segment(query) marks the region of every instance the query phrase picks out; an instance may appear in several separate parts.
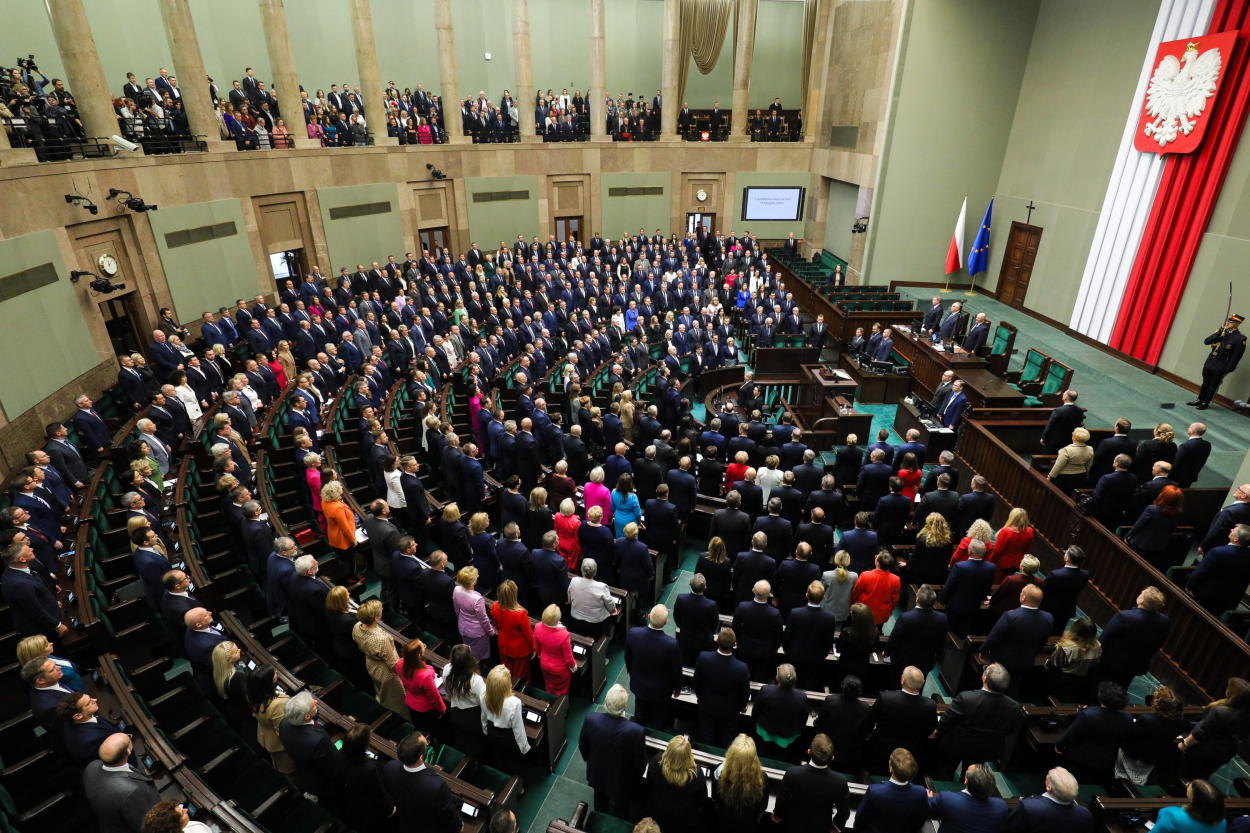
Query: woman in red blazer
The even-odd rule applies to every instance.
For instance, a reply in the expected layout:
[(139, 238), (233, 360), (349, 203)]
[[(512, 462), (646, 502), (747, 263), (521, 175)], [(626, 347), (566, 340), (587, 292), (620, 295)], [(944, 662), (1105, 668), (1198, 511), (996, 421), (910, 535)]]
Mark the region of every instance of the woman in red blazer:
[(1004, 578), (1016, 571), (1025, 555), (1030, 551), (1034, 536), (1034, 531), (1029, 522), (1029, 518), (1025, 509), (1018, 507), (1012, 509), (1005, 525), (999, 532), (995, 542), (992, 555), (986, 557), (998, 567), (994, 583), (1001, 584)]
[(851, 597), (852, 604), (862, 603), (869, 608), (878, 627), (888, 621), (899, 598), (901, 582), (899, 577), (892, 572), (895, 563), (893, 556), (883, 550), (875, 558), (875, 569), (861, 573), (857, 579)]

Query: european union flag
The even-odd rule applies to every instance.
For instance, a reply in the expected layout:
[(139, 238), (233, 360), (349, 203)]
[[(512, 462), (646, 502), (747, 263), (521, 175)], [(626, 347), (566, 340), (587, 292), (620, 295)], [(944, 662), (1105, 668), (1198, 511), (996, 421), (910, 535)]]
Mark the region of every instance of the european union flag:
[(983, 217), (982, 222), (972, 245), (967, 261), (967, 267), (970, 277), (986, 270), (988, 266), (992, 212), (994, 201), (992, 197)]

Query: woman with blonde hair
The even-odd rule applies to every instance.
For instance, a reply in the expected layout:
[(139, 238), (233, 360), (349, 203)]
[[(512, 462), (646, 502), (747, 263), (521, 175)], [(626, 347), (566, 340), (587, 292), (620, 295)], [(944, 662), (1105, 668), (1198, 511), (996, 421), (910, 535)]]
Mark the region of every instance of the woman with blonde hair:
[(593, 506), (599, 506), (603, 512), (603, 524), (612, 524), (612, 504), (610, 490), (604, 485), (605, 473), (601, 466), (595, 466), (589, 474), (589, 481), (584, 485), (583, 494), (583, 504), (587, 511)]
[(746, 472), (750, 467), (749, 462), (749, 454), (745, 451), (739, 451), (734, 455), (733, 462), (726, 465), (725, 480), (725, 488), (726, 494), (732, 490), (734, 483), (744, 480)]
[(1089, 433), (1085, 428), (1079, 427), (1074, 429), (1071, 436), (1072, 442), (1059, 450), (1056, 460), (1047, 476), (1055, 485), (1066, 493), (1070, 493), (1075, 489), (1083, 487), (1087, 483), (1094, 452), (1088, 445)]
[(556, 604), (550, 604), (544, 609), (540, 623), (534, 627), (534, 640), (540, 661), (545, 690), (556, 696), (567, 694), (570, 686), (572, 671), (577, 667), (571, 648), (571, 638), (566, 628), (561, 622), (561, 610)]
[(1144, 483), (1152, 479), (1152, 470), (1155, 463), (1161, 461), (1171, 463), (1176, 459), (1177, 447), (1174, 441), (1175, 433), (1173, 427), (1167, 423), (1159, 423), (1154, 428), (1152, 438), (1139, 443), (1133, 455), (1133, 463), (1130, 470), (1138, 479), (1138, 483)]
[(706, 583), (705, 595), (716, 601), (721, 612), (726, 613), (731, 612), (733, 599), (731, 590), (732, 574), (732, 566), (728, 560), (725, 542), (722, 538), (715, 536), (709, 540), (707, 552), (700, 556), (697, 562), (695, 572), (704, 576)]
[(396, 665), (396, 672), (404, 688), (405, 702), (411, 715), (413, 724), (421, 731), (431, 733), (437, 730), (447, 707), (439, 691), (433, 667), (425, 659), (425, 644), (417, 637), (405, 643), (402, 657)]
[(496, 598), (491, 607), (491, 615), (497, 631), (500, 662), (508, 668), (514, 679), (518, 679), (528, 684), (531, 676), (531, 661), (535, 655), (534, 631), (526, 609), (519, 604), (517, 584), (511, 580), (505, 580), (496, 589)]
[(468, 531), (473, 565), (478, 571), (478, 585), (481, 591), (488, 594), (495, 591), (501, 568), (497, 553), (497, 542), (495, 537), (487, 531), (489, 526), (489, 515), (484, 512), (477, 512), (470, 519)]
[(754, 833), (767, 802), (764, 776), (754, 741), (746, 734), (739, 734), (728, 747), (724, 761), (714, 772), (713, 798), (715, 802), (717, 821), (716, 829), (721, 833)]
[(351, 609), (351, 599), (347, 586), (337, 585), (329, 590), (324, 599), (326, 629), (329, 633), (333, 660), (332, 665), (362, 691), (369, 691), (374, 684), (366, 669), (365, 657), (357, 647), (354, 636), (357, 617)]
[(455, 578), (456, 583), (452, 595), (453, 607), (457, 616), (457, 626), (463, 642), (468, 645), (479, 660), (489, 660), (491, 653), (491, 638), (496, 632), (488, 613), (485, 598), (475, 589), (480, 573), (475, 567), (465, 566), (458, 571)]
[(1021, 507), (1013, 507), (1004, 526), (996, 537), (991, 561), (998, 567), (994, 583), (1001, 584), (1006, 577), (1015, 571), (1031, 548), (1035, 534), (1026, 510)]
[(322, 511), (326, 521), (327, 542), (335, 552), (342, 574), (359, 576), (361, 571), (356, 561), (363, 563), (356, 551), (356, 518), (352, 510), (344, 500), (344, 487), (342, 482), (336, 480), (323, 483), (321, 490)]
[(467, 529), (461, 520), (462, 514), (457, 503), (453, 501), (445, 505), (436, 526), (437, 540), (446, 554), (450, 563), (454, 565), (466, 565), (472, 563), (472, 547)]
[(81, 676), (76, 666), (72, 661), (58, 657), (53, 652), (55, 646), (43, 635), (34, 635), (23, 638), (18, 644), (16, 650), (17, 665), (19, 669), (32, 659), (41, 658), (51, 659), (62, 671), (61, 685), (73, 691), (84, 691), (84, 684)]
[(1031, 585), (1041, 588), (1046, 577), (1042, 571), (1040, 560), (1032, 554), (1023, 556), (1019, 564), (1019, 571), (1005, 577), (991, 597), (989, 606), (996, 616), (1020, 607), (1020, 595), (1024, 587)]
[(765, 460), (765, 466), (757, 471), (756, 484), (761, 488), (763, 505), (767, 506), (773, 489), (781, 486), (783, 481), (783, 472), (779, 469), (780, 459), (778, 455), (769, 455)]
[(1050, 690), (1064, 702), (1072, 702), (1082, 704), (1090, 702), (1092, 683), (1091, 673), (1097, 665), (1102, 654), (1102, 649), (1093, 620), (1088, 615), (1076, 618), (1065, 631), (1045, 664), (1049, 677)]
[(365, 657), (366, 669), (375, 686), (375, 698), (379, 704), (402, 717), (408, 717), (402, 684), (395, 670), (399, 657), (393, 640), (388, 633), (379, 626), (383, 610), (382, 602), (376, 599), (370, 599), (359, 606), (356, 613), (358, 621), (353, 630), (353, 640)]
[(625, 439), (630, 442), (634, 441), (636, 434), (636, 425), (635, 421), (636, 407), (633, 391), (629, 389), (624, 389), (621, 394), (620, 403), (620, 418), (624, 432)]
[(504, 665), (496, 665), (487, 675), (484, 694), (482, 698), (481, 718), (492, 765), (506, 772), (517, 773), (521, 768), (521, 758), (529, 752), (530, 746), (526, 735), (521, 702), (513, 693), (511, 674)]
[(977, 519), (969, 527), (966, 534), (960, 541), (952, 556), (948, 566), (953, 567), (955, 564), (968, 559), (968, 545), (974, 540), (981, 540), (986, 545), (985, 561), (992, 561), (994, 548), (993, 531), (988, 522), (982, 519)]
[(907, 564), (905, 583), (914, 585), (933, 584), (943, 584), (946, 578), (948, 565), (954, 550), (950, 527), (944, 516), (936, 512), (930, 512), (924, 521), (924, 525), (917, 535), (914, 548)]
[(554, 524), (558, 539), (558, 550), (565, 560), (569, 570), (576, 571), (582, 555), (581, 549), (578, 539), (578, 530), (582, 520), (575, 514), (576, 508), (574, 501), (570, 498), (566, 498), (559, 504), (559, 514), (555, 517)]
[(276, 380), (281, 390), (285, 389), (288, 382), (296, 379), (296, 362), (292, 352), (290, 343), (284, 339), (279, 341), (269, 364), (270, 369), (274, 372)]
[[(149, 528), (150, 524), (146, 517), (140, 516), (133, 516), (127, 519), (126, 526), (127, 538), (130, 544), (130, 551), (133, 553), (139, 546), (135, 541), (134, 533), (138, 530), (142, 529)], [(161, 547), (163, 550), (163, 543)]]
[(851, 556), (846, 550), (838, 550), (833, 559), (834, 569), (822, 573), (821, 581), (825, 588), (825, 593), (821, 601), (821, 607), (833, 616), (840, 626), (849, 616), (852, 592), (859, 574), (850, 570)]
[(246, 693), (246, 675), (241, 672), (238, 665), (241, 659), (241, 651), (235, 642), (227, 640), (215, 645), (211, 653), (214, 692), (221, 701), (232, 724), (236, 726), (242, 726), (247, 718)]
[(546, 532), (554, 530), (554, 520), (551, 510), (547, 505), (548, 499), (548, 493), (546, 489), (540, 486), (531, 490), (523, 526), (523, 540), (529, 550), (541, 548), (542, 538)]
[(689, 738), (683, 735), (676, 735), (668, 743), (664, 750), (655, 754), (649, 764), (646, 777), (647, 795), (647, 812), (660, 826), (660, 830), (693, 831), (705, 829), (710, 808), (705, 782), (698, 770)]

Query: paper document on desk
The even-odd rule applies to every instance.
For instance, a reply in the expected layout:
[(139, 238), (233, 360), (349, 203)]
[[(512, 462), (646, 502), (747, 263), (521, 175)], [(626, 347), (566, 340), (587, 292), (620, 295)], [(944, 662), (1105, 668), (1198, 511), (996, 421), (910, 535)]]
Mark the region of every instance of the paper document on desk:
[(842, 381), (850, 381), (851, 379), (850, 375), (846, 371), (839, 369), (835, 369), (834, 372), (837, 378)]

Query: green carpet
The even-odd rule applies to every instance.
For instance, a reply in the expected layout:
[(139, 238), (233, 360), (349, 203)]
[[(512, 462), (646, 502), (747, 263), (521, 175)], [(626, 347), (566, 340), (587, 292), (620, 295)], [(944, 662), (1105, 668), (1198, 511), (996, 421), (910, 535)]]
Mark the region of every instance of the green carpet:
[[(1149, 429), (1157, 422), (1167, 422), (1175, 428), (1178, 443), (1183, 440), (1187, 426), (1197, 420), (1207, 425), (1206, 439), (1212, 443), (1212, 453), (1195, 486), (1204, 487), (1228, 486), (1239, 468), (1250, 445), (1250, 419), (1220, 407), (1200, 411), (1186, 405), (1195, 396), (1191, 392), (1160, 377), (1138, 369), (1114, 356), (1085, 344), (1042, 322), (984, 295), (967, 296), (958, 291), (941, 297), (947, 306), (954, 300), (962, 301), (971, 313), (985, 312), (992, 322), (1005, 321), (1017, 326), (1016, 353), (1011, 362), (1011, 370), (1019, 369), (1028, 348), (1034, 347), (1072, 367), (1074, 371), (1072, 385), (1081, 394), (1077, 403), (1088, 410), (1086, 426), (1111, 428), (1116, 418), (1127, 417), (1135, 429)], [(918, 299), (922, 308), (927, 308), (935, 293), (932, 288), (900, 286), (900, 297)], [(1200, 380), (1200, 366), (1193, 366), (1189, 379)], [(1223, 394), (1239, 398), (1242, 392), (1224, 389)]]

